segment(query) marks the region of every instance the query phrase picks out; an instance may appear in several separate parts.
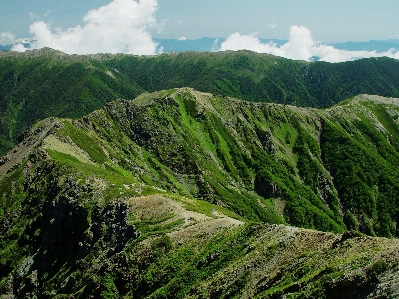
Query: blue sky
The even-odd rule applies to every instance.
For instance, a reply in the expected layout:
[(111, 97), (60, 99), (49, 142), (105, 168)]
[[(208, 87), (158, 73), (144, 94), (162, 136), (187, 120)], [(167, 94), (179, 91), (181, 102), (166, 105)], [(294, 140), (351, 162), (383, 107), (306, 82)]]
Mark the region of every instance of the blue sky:
[[(192, 38), (197, 38), (202, 36), (219, 37), (226, 37), (230, 34), (236, 32), (243, 34), (258, 33), (259, 38), (268, 38), (287, 39), (289, 28), (293, 25), (306, 26), (311, 30), (316, 39), (329, 43), (343, 41), (367, 41), (373, 39), (392, 39), (399, 34), (399, 1), (395, 0), (284, 0), (203, 0), (199, 1), (185, 0), (159, 0), (159, 19), (169, 19), (162, 34), (168, 37), (174, 37), (182, 35)], [(177, 23), (178, 19), (182, 21), (181, 27)]]
[[(183, 37), (190, 39), (197, 39), (203, 37), (221, 37), (229, 39), (222, 45), (221, 50), (238, 50), (244, 48), (259, 52), (265, 52), (290, 58), (309, 60), (312, 56), (325, 57), (326, 61), (336, 62), (345, 59), (376, 56), (376, 53), (350, 53), (338, 52), (323, 45), (330, 43), (353, 41), (386, 40), (399, 38), (399, 0), (393, 0), (220, 0), (53, 0), (0, 0), (0, 46), (11, 42), (15, 44), (14, 50), (27, 50), (21, 43), (23, 38), (29, 38), (35, 41), (27, 49), (39, 48), (46, 46), (58, 49), (67, 53), (87, 54), (99, 52), (145, 54), (154, 54), (162, 52), (152, 38), (177, 39)], [(288, 44), (283, 47), (261, 44), (259, 38), (290, 40)], [(394, 53), (382, 53), (393, 57)]]
[[(250, 34), (257, 33), (258, 38), (266, 38), (287, 39), (289, 28), (293, 25), (305, 26), (310, 29), (315, 39), (328, 43), (346, 41), (366, 41), (374, 39), (382, 40), (398, 38), (399, 32), (399, 1), (393, 0), (281, 0), (158, 0), (158, 8), (155, 14), (157, 21), (163, 25), (162, 30), (152, 30), (152, 36), (162, 38), (177, 38), (184, 36), (191, 39), (205, 37), (226, 37), (235, 32), (243, 34)], [(20, 38), (29, 36), (29, 25), (38, 20), (52, 23), (54, 27), (59, 27), (66, 29), (83, 23), (82, 19), (89, 10), (98, 8), (112, 1), (108, 0), (1, 0), (0, 7), (0, 32), (11, 32)]]

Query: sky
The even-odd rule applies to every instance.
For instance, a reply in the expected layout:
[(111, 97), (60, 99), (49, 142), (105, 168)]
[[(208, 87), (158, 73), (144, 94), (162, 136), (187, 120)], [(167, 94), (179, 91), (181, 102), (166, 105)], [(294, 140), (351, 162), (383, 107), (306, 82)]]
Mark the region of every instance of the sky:
[[(0, 45), (16, 44), (13, 49), (21, 51), (47, 46), (69, 53), (83, 54), (103, 52), (115, 53), (154, 54), (163, 52), (152, 38), (161, 38), (176, 39), (180, 38), (197, 39), (203, 37), (222, 37), (227, 39), (218, 50), (239, 50), (244, 48), (258, 52), (263, 52), (294, 59), (309, 60), (316, 55), (322, 60), (334, 62), (383, 55), (399, 58), (399, 54), (393, 50), (385, 53), (361, 52), (352, 53), (331, 48), (325, 44), (339, 42), (399, 39), (399, 0), (391, 0), (232, 0), (83, 0), (0, 0)], [(273, 44), (262, 44), (259, 38), (289, 40), (287, 44), (279, 47)], [(28, 47), (20, 44), (25, 40), (35, 40)]]

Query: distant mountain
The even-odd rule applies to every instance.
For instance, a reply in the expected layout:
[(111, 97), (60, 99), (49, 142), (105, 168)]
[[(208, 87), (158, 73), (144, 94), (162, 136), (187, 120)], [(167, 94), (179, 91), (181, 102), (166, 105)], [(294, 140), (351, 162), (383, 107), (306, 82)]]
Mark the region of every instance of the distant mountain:
[(372, 41), (364, 42), (348, 42), (331, 44), (334, 48), (351, 51), (368, 51), (385, 52), (389, 50), (394, 49), (399, 50), (399, 40), (388, 40), (384, 41), (370, 40)]
[(204, 37), (204, 38), (192, 40), (188, 39), (162, 39), (154, 38), (153, 40), (158, 43), (158, 47), (165, 53), (168, 52), (184, 52), (189, 51), (204, 52), (208, 52), (215, 51), (220, 48), (221, 43), (226, 40), (223, 38), (208, 38)]
[[(360, 95), (327, 109), (303, 108), (287, 105), (250, 102), (199, 92), (188, 87), (142, 94), (132, 101), (120, 100), (108, 103), (103, 108), (76, 120), (55, 118), (42, 119), (23, 134), (18, 145), (0, 160), (0, 293), (8, 297), (74, 298), (277, 298), (288, 296), (299, 298), (385, 298), (398, 296), (399, 244), (398, 239), (374, 238), (362, 234), (399, 237), (399, 99)], [(328, 233), (303, 228), (319, 229)]]
[[(0, 52), (6, 52), (11, 51), (11, 50), (14, 45), (0, 45)], [(23, 45), (27, 48), (30, 48), (28, 47), (32, 44), (28, 43), (24, 43)]]
[[(183, 52), (188, 51), (205, 52), (216, 51), (220, 49), (221, 45), (227, 38), (204, 38), (192, 40), (186, 39), (181, 40), (177, 39), (159, 39), (155, 38), (154, 40), (158, 43), (160, 48), (162, 48), (163, 52)], [(372, 40), (365, 42), (350, 42), (334, 43), (328, 44), (337, 49), (351, 51), (368, 51), (385, 52), (391, 49), (399, 50), (399, 40)], [(275, 44), (279, 47), (288, 42), (288, 40), (268, 39), (259, 38), (260, 42), (265, 44), (270, 42)]]
[[(192, 40), (186, 39), (181, 40), (177, 39), (153, 39), (157, 42), (164, 52), (183, 52), (187, 51), (206, 52), (215, 51), (220, 49), (221, 45), (227, 38), (204, 38)], [(399, 50), (399, 40), (372, 40), (365, 42), (350, 42), (334, 43), (328, 44), (337, 49), (351, 51), (368, 51), (385, 52), (391, 49)], [(268, 39), (259, 38), (260, 42), (265, 44), (270, 42), (275, 44), (279, 47), (288, 42), (288, 40)]]
[(10, 51), (12, 47), (12, 45), (6, 45), (4, 46), (0, 45), (0, 51)]
[[(205, 52), (213, 52), (219, 50), (223, 42), (226, 41), (226, 38), (209, 38), (203, 37), (205, 38), (190, 40), (192, 39), (164, 39), (154, 38), (154, 41), (158, 43), (160, 48), (164, 53), (171, 52), (184, 52), (188, 51)], [(279, 46), (285, 44), (288, 40), (266, 39), (259, 39), (263, 43), (267, 43), (271, 42)]]
[[(192, 40), (186, 39), (181, 40), (177, 39), (159, 39), (155, 38), (154, 40), (158, 43), (163, 52), (183, 52), (187, 51), (206, 52), (216, 51), (220, 49), (221, 45), (227, 38), (204, 38)], [(351, 51), (368, 51), (385, 52), (392, 49), (399, 50), (399, 40), (372, 40), (365, 42), (350, 42), (334, 43), (328, 44), (337, 49)], [(279, 47), (288, 42), (288, 40), (268, 39), (259, 38), (260, 42), (264, 44), (269, 43), (274, 43)]]
[(299, 106), (328, 107), (348, 98), (363, 93), (394, 97), (399, 97), (399, 61), (387, 58), (374, 58), (336, 64), (321, 62), (307, 62), (290, 60), (266, 54), (259, 54), (247, 51), (169, 53), (155, 56), (139, 56), (118, 54), (70, 55), (46, 48), (22, 53), (10, 52), (0, 53), (0, 152), (4, 153), (16, 144), (19, 135), (36, 121), (51, 116), (77, 118), (102, 107), (108, 102), (120, 98), (131, 99), (143, 92), (187, 86), (206, 92), (253, 101), (291, 104)]
[[(158, 48), (162, 50), (163, 53), (192, 51), (199, 52), (211, 52), (219, 50), (223, 42), (227, 39), (223, 37), (215, 38), (209, 38), (205, 37), (198, 39), (188, 39), (184, 38), (178, 39), (170, 39), (152, 38), (158, 44)], [(328, 44), (337, 49), (352, 51), (368, 51), (385, 52), (391, 49), (399, 50), (399, 39), (393, 39), (391, 40), (373, 40), (365, 42), (351, 42), (351, 41), (339, 43), (332, 43)], [(288, 40), (270, 39), (259, 38), (261, 43), (274, 43), (279, 47), (288, 42)], [(0, 51), (10, 51), (13, 45), (6, 45), (4, 46), (0, 46)], [(25, 45), (29, 47), (29, 44)]]

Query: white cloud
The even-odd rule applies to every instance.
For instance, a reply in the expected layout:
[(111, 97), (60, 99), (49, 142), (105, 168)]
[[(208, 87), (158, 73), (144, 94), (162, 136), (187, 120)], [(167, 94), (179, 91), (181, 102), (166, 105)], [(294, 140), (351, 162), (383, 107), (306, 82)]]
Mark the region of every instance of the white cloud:
[(268, 24), (268, 27), (273, 29), (277, 27), (277, 25), (275, 21), (273, 19), (273, 22)]
[[(83, 27), (79, 25), (75, 27), (64, 30), (57, 28), (52, 29), (51, 24), (40, 21), (33, 23), (30, 27), (30, 31), (34, 36), (34, 41), (29, 49), (48, 47), (60, 50), (69, 54), (115, 53), (129, 53), (143, 55), (157, 53), (157, 44), (152, 39), (149, 29), (157, 26), (155, 15), (157, 7), (157, 0), (115, 0), (110, 3), (97, 9), (89, 11), (83, 19), (85, 23)], [(20, 46), (15, 48), (22, 50)]]
[[(29, 16), (31, 20), (38, 19), (42, 18), (41, 17), (40, 15), (38, 15), (32, 12), (29, 12)], [(42, 16), (45, 17), (47, 17), (52, 13), (55, 11), (47, 10)]]
[(220, 51), (232, 50), (236, 51), (237, 50), (241, 50), (245, 49), (260, 53), (267, 53), (279, 56), (283, 56), (284, 54), (283, 50), (280, 50), (275, 44), (271, 43), (264, 44), (260, 42), (260, 41), (256, 36), (252, 35), (242, 35), (236, 32), (237, 33), (232, 34), (221, 44)]
[(216, 38), (212, 45), (211, 51), (213, 52), (217, 52), (219, 47), (218, 45), (219, 43), (219, 38)]
[(52, 12), (51, 10), (48, 10), (44, 13), (44, 17), (48, 17)]
[(12, 44), (16, 42), (15, 37), (12, 33), (8, 32), (0, 32), (0, 45), (3, 46)]
[(23, 52), (27, 50), (23, 44), (21, 43), (17, 44), (16, 44), (12, 46), (11, 51)]
[(303, 26), (293, 25), (290, 30), (289, 39), (287, 43), (279, 47), (275, 44), (271, 42), (266, 44), (261, 43), (259, 39), (253, 35), (242, 35), (238, 33), (231, 34), (226, 41), (221, 44), (220, 51), (231, 50), (241, 50), (245, 49), (260, 53), (266, 53), (291, 59), (309, 61), (316, 58), (322, 61), (333, 62), (341, 62), (363, 58), (387, 56), (388, 57), (399, 59), (399, 51), (392, 49), (386, 52), (366, 51), (350, 51), (335, 49), (334, 47), (317, 42), (312, 38), (310, 30)]
[(187, 40), (187, 37), (183, 36), (181, 37), (177, 40), (182, 41)]

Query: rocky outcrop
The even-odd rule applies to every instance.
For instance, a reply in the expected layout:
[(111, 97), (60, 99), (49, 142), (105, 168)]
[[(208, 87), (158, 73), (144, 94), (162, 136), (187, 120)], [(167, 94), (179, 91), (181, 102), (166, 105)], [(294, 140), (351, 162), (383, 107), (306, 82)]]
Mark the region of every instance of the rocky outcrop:
[[(128, 207), (125, 203), (114, 200), (103, 206), (97, 204), (86, 206), (82, 204), (87, 190), (93, 190), (93, 186), (79, 185), (71, 175), (65, 178), (53, 176), (51, 180), (51, 170), (57, 172), (57, 168), (51, 168), (50, 173), (50, 180), (42, 186), (47, 196), (42, 203), (35, 195), (35, 188), (27, 188), (33, 192), (31, 199), (24, 204), (32, 206), (32, 210), (36, 210), (39, 215), (32, 215), (34, 220), (26, 227), (25, 232), (29, 241), (23, 241), (31, 248), (29, 256), (24, 260), (18, 271), (14, 272), (12, 282), (13, 295), (26, 294), (43, 298), (43, 290), (48, 288), (49, 273), (54, 273), (62, 269), (68, 269), (67, 273), (91, 267), (91, 260), (88, 256), (98, 255), (98, 258), (106, 264), (115, 259), (128, 243), (136, 239), (139, 235), (138, 230), (128, 221)], [(59, 289), (71, 293), (77, 285), (68, 279), (69, 283), (61, 280), (56, 284)], [(37, 169), (36, 176), (30, 181), (37, 181), (41, 175), (48, 178), (48, 172)], [(109, 268), (106, 267), (98, 270), (100, 274)]]
[(49, 133), (53, 128), (60, 125), (60, 121), (54, 118), (50, 118), (42, 121), (37, 124), (30, 129), (21, 134), (20, 139), (20, 143), (0, 159), (0, 179), (3, 177), (22, 162), (22, 160), (26, 159), (29, 155)]
[(256, 133), (259, 140), (263, 148), (268, 154), (272, 155), (276, 153), (278, 149), (276, 145), (274, 144), (272, 139), (272, 135), (269, 131), (265, 131), (258, 129), (257, 129)]

